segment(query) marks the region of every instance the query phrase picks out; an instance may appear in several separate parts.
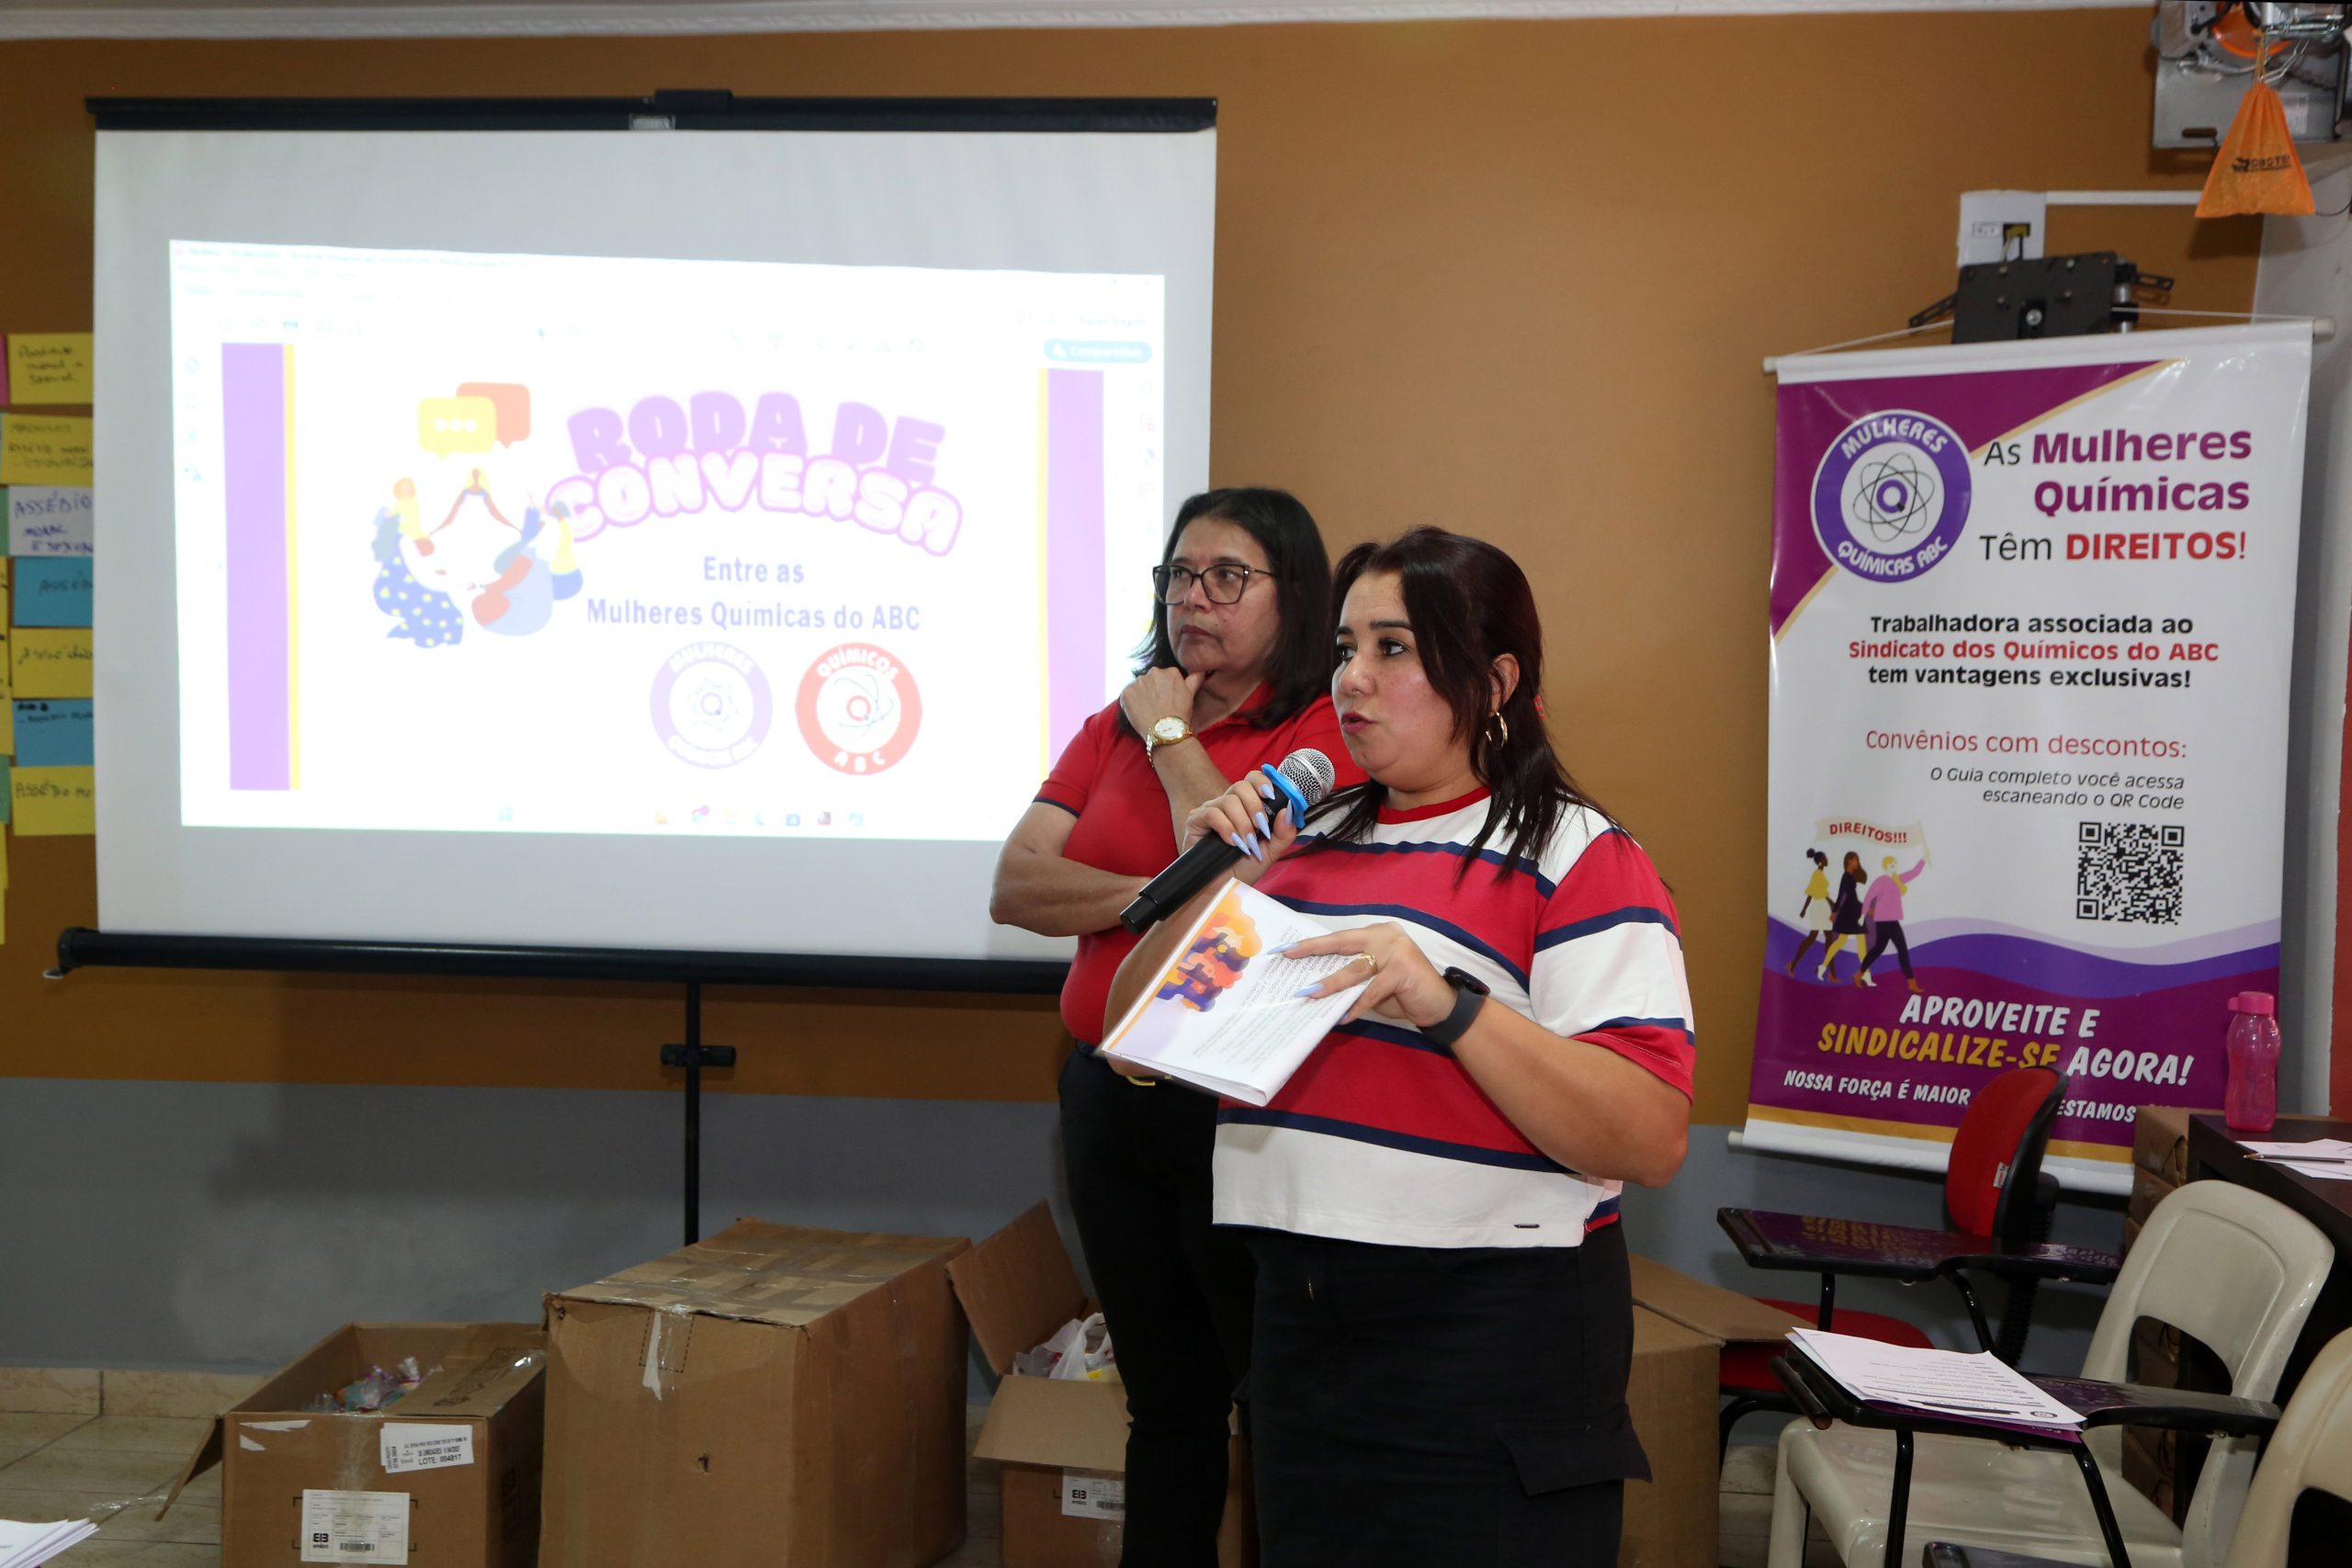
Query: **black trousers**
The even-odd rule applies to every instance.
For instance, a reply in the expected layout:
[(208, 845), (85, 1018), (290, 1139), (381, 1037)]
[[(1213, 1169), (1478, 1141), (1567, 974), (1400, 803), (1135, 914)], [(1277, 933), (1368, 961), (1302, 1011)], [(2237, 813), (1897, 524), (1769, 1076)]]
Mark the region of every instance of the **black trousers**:
[(1059, 1087), (1063, 1151), (1071, 1209), (1115, 1350), (1129, 1414), (1124, 1568), (1213, 1568), (1228, 1475), (1228, 1418), (1237, 1387), (1248, 1372), (1253, 1265), (1239, 1237), (1210, 1223), (1216, 1100), (1175, 1084), (1138, 1086), (1119, 1076), (1081, 1046), (1063, 1067)]
[(1868, 972), (1891, 941), (1895, 948), (1901, 971), (1906, 978), (1913, 978), (1913, 966), (1902, 924), (1899, 920), (1880, 920), (1876, 926), (1876, 936), (1860, 962), (1860, 972)]
[(1259, 1265), (1250, 1385), (1251, 1437), (1263, 1568), (1370, 1568), (1425, 1564), (1614, 1568), (1625, 1479), (1649, 1477), (1624, 1402), (1633, 1345), (1629, 1267), (1621, 1228), (1611, 1224), (1576, 1248), (1454, 1249), (1375, 1246), (1263, 1230), (1245, 1231)]

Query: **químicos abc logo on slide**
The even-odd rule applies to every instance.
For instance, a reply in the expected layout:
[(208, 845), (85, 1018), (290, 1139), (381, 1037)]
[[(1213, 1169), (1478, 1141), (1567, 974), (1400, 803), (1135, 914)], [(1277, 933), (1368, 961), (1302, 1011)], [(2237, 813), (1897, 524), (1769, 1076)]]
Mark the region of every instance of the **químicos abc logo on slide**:
[(1926, 414), (1898, 410), (1870, 414), (1853, 422), (1830, 444), (1816, 470), (1812, 489), (1812, 516), (1818, 542), (1835, 562), (1855, 574), (1873, 581), (1895, 581), (1914, 580), (1945, 558), (1957, 542), (1970, 513), (1972, 484), (1966, 448), (1951, 427)]

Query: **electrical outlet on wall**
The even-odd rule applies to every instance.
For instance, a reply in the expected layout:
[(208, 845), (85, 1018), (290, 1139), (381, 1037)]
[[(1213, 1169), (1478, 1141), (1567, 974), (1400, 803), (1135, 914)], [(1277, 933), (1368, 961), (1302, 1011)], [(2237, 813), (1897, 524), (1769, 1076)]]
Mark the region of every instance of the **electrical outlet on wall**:
[(1959, 265), (2036, 258), (2044, 255), (2047, 197), (2042, 191), (1980, 190), (1962, 193), (1957, 257)]

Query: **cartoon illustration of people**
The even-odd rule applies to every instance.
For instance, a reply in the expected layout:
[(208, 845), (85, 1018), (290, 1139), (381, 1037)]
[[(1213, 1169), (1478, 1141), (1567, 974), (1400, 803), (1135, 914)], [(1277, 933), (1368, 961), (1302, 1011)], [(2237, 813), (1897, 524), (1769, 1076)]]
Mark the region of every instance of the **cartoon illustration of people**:
[(376, 562), (372, 593), (379, 610), (398, 621), (390, 635), (425, 649), (460, 643), (469, 614), (479, 627), (503, 637), (528, 637), (551, 624), (557, 604), (579, 595), (584, 580), (576, 555), (572, 512), (560, 502), (542, 508), (530, 497), (518, 525), (497, 502), (489, 464), (478, 461), (463, 469), (464, 477), (437, 524), (425, 525), (416, 480), (404, 477), (394, 482), (391, 499), (377, 511), (370, 549)]
[(553, 599), (560, 602), (574, 597), (581, 590), (582, 575), (574, 552), (575, 542), (570, 507), (562, 502), (553, 502), (546, 510), (555, 539), (550, 564)]
[(1863, 901), (1866, 919), (1875, 925), (1875, 931), (1861, 958), (1853, 983), (1861, 987), (1874, 987), (1870, 969), (1891, 941), (1895, 949), (1899, 965), (1912, 994), (1919, 991), (1902, 924), (1904, 914), (1903, 900), (1909, 883), (1917, 879), (1927, 865), (1925, 855), (1908, 873), (1895, 874), (1896, 858), (1889, 855), (1883, 860), (1883, 874), (1874, 881)]
[(1817, 849), (1807, 849), (1805, 854), (1812, 866), (1799, 914), (1805, 933), (1798, 948), (1784, 966), (1784, 974), (1793, 975), (1798, 964), (1816, 941), (1826, 941), (1831, 928), (1831, 907), (1826, 876), (1827, 856)]
[(486, 629), (504, 636), (526, 636), (542, 629), (552, 616), (555, 593), (548, 567), (539, 558), (537, 544), (544, 529), (544, 516), (535, 505), (526, 510), (519, 538), (500, 552), (492, 563), (496, 574), (469, 606), (475, 620)]
[(1163, 980), (1156, 994), (1159, 999), (1177, 1001), (1198, 1011), (1207, 1012), (1238, 978), (1260, 945), (1253, 921), (1237, 912), (1227, 923), (1210, 927), (1201, 931)]
[(415, 487), (412, 479), (403, 478), (394, 483), (391, 502), (375, 513), (372, 552), (378, 563), (371, 592), (378, 612), (397, 618), (387, 636), (409, 640), (420, 649), (457, 644), (462, 640), (463, 621), (448, 593), (426, 587), (417, 575), (410, 550), (431, 554), (431, 541), (416, 529)]
[(1835, 983), (1840, 983), (1834, 965), (1837, 954), (1849, 938), (1855, 940), (1858, 954), (1863, 946), (1862, 938), (1863, 904), (1860, 889), (1866, 879), (1859, 854), (1849, 851), (1843, 857), (1841, 876), (1831, 908), (1830, 938), (1816, 973), (1817, 978)]

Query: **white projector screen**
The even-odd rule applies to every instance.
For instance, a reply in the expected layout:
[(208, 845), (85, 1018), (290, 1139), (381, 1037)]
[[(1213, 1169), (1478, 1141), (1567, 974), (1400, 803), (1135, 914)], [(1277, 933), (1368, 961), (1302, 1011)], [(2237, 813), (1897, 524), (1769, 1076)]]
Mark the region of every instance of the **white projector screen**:
[(96, 723), (100, 922), (110, 933), (967, 959), (1061, 957), (1068, 945), (991, 925), (985, 908), (996, 850), (1065, 739), (1125, 681), (1168, 519), (1206, 480), (1214, 130), (100, 130), (96, 193)]

